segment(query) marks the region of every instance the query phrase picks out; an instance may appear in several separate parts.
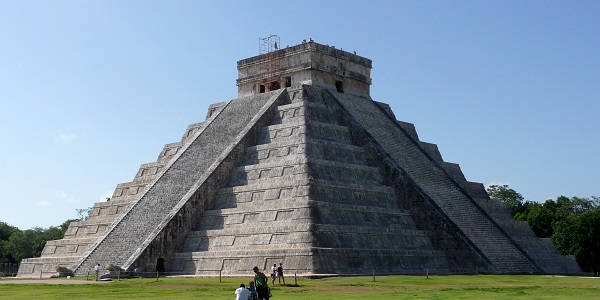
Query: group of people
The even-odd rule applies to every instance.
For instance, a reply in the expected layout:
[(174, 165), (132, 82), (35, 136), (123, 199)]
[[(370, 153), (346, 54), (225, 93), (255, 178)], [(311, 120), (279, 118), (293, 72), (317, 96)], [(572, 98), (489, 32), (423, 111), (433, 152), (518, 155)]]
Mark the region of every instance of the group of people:
[[(259, 271), (259, 269), (256, 265), (253, 269), (255, 274), (254, 276), (254, 280), (250, 282), (248, 288), (242, 283), (239, 288), (235, 290), (236, 300), (267, 300), (271, 297), (271, 293), (268, 284), (268, 277), (264, 273)], [(282, 280), (285, 286), (285, 279), (283, 273), (283, 267), (281, 262), (278, 268), (275, 263), (271, 271), (272, 283), (274, 286), (275, 277), (279, 278), (280, 285)]]
[(235, 290), (236, 298), (236, 300), (246, 300), (246, 299), (250, 300), (254, 300), (258, 299), (258, 295), (257, 291), (255, 287), (254, 281), (250, 281), (249, 284), (248, 288), (242, 283), (239, 288)]
[(281, 262), (279, 265), (279, 268), (275, 263), (271, 269), (272, 284), (274, 285), (274, 282), (277, 277), (280, 285), (281, 285), (281, 281), (283, 280), (283, 284), (285, 285), (285, 279), (283, 273), (283, 267)]

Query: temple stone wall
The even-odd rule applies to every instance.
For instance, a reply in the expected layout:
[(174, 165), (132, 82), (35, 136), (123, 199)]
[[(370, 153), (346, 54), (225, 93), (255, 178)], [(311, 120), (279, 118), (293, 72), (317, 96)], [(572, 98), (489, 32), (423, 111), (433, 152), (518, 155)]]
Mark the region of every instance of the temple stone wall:
[[(335, 89), (337, 82), (341, 82), (344, 91), (364, 95), (369, 95), (371, 81), (370, 77), (371, 61), (357, 55), (311, 41), (291, 47), (287, 47), (266, 55), (262, 55), (238, 61), (238, 97), (260, 93), (260, 84), (269, 86), (267, 81), (277, 80), (283, 88), (285, 84), (285, 78), (290, 77), (292, 87), (307, 85), (320, 86)], [(265, 68), (265, 64), (274, 64), (279, 68), (271, 72)]]

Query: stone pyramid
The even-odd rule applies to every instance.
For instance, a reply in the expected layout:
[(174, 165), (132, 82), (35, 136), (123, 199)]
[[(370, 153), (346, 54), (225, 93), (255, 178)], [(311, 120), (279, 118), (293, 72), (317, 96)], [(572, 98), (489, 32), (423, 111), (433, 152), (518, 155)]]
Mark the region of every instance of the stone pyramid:
[(41, 257), (22, 260), (18, 277), (48, 277), (55, 274), (57, 265), (80, 275), (86, 275), (96, 263), (106, 266), (112, 264), (129, 271), (200, 275), (249, 275), (254, 265), (266, 271), (275, 263), (282, 262), (287, 272), (302, 275), (359, 274), (488, 273), (512, 273), (571, 274), (582, 272), (572, 256), (561, 256), (550, 240), (537, 238), (526, 223), (513, 220), (505, 206), (490, 200), (482, 184), (466, 180), (458, 165), (443, 161), (436, 145), (420, 141), (413, 125), (396, 119), (388, 105), (374, 101), (369, 97), (371, 60), (312, 41), (239, 61), (238, 99), (211, 105), (205, 122), (189, 125), (180, 142), (166, 145), (155, 162), (142, 165), (131, 183), (118, 184), (110, 201), (95, 204), (88, 219), (71, 224), (63, 239), (47, 242)]

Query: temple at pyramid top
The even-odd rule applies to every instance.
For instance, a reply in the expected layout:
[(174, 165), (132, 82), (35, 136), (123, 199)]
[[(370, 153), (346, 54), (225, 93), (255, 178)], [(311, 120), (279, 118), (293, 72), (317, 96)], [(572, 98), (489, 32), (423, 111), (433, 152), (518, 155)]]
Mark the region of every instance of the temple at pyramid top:
[(305, 85), (319, 86), (333, 89), (341, 93), (347, 92), (352, 94), (369, 95), (371, 82), (370, 73), (372, 65), (371, 60), (349, 52), (331, 46), (323, 45), (310, 40), (298, 45), (287, 47), (253, 57), (241, 60), (237, 62), (238, 74), (237, 84), (239, 97), (257, 94), (284, 88)]

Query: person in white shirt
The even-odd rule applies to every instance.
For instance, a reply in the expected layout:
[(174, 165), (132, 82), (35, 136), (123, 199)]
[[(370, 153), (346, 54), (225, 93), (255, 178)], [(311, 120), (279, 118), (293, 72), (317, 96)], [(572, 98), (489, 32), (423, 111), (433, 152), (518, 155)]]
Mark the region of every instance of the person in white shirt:
[(277, 266), (275, 263), (271, 269), (272, 284), (274, 285), (274, 282), (276, 278), (277, 274)]
[(100, 264), (96, 264), (94, 267), (95, 275), (95, 280), (98, 281), (99, 279)]
[(248, 300), (250, 294), (248, 290), (246, 289), (244, 284), (240, 284), (240, 286), (239, 288), (235, 290), (236, 300)]

